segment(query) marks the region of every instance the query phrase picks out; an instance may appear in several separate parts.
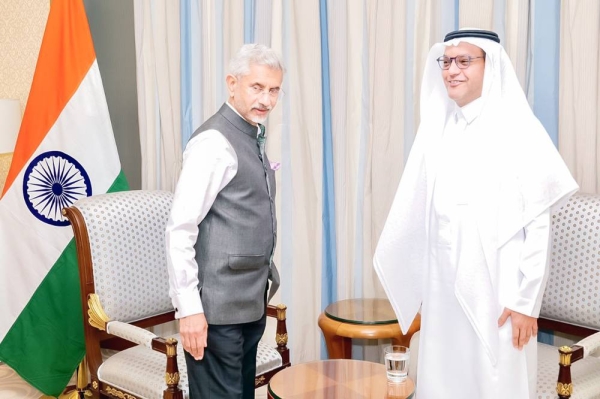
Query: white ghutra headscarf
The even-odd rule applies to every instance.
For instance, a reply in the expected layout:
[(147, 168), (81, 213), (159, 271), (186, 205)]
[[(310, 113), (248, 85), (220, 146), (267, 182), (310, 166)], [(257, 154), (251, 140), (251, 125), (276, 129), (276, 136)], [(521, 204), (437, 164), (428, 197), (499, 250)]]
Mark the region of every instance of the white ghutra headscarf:
[(496, 302), (496, 276), (498, 253), (504, 244), (536, 217), (549, 208), (562, 206), (578, 187), (542, 125), (534, 115), (520, 86), (512, 64), (503, 47), (494, 40), (473, 36), (454, 38), (434, 45), (428, 55), (421, 89), (420, 106), (421, 123), (389, 214), (375, 252), (374, 267), (397, 316), (403, 333), (406, 333), (421, 305), (423, 269), (428, 261), (429, 223), (436, 160), (433, 154), (437, 151), (447, 118), (456, 108), (454, 101), (449, 98), (436, 59), (443, 55), (446, 46), (456, 45), (463, 41), (481, 48), (486, 53), (481, 112), (473, 123), (476, 138), (469, 146), (475, 149), (477, 160), (473, 166), (474, 177), (471, 185), (474, 189), (469, 203), (473, 205), (487, 269), (482, 272), (479, 268), (458, 268), (455, 290), (457, 298), (483, 344), (492, 362), (496, 364), (498, 345)]

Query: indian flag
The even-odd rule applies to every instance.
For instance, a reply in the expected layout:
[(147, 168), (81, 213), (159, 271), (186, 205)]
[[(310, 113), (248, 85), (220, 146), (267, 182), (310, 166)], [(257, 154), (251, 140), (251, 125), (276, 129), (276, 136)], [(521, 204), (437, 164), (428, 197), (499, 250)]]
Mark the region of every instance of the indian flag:
[(47, 395), (58, 396), (65, 387), (85, 354), (78, 273), (75, 246), (71, 227), (61, 213), (61, 209), (86, 196), (127, 189), (127, 182), (121, 170), (103, 87), (85, 11), (82, 0), (53, 0), (51, 6), (30, 92), (7, 180), (0, 201), (0, 358), (32, 385)]

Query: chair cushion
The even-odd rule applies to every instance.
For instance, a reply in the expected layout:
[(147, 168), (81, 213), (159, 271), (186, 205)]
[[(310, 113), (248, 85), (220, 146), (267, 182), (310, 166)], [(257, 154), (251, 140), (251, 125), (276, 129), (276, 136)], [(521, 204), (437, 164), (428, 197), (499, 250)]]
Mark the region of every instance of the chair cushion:
[(269, 345), (261, 341), (260, 341), (258, 345), (256, 368), (256, 374), (257, 376), (282, 366), (283, 363), (281, 355), (276, 349)]
[(550, 268), (547, 285), (542, 302), (541, 315), (546, 318), (595, 329), (600, 329), (600, 298), (597, 294), (600, 289), (600, 264), (599, 259), (600, 239), (600, 195), (576, 194), (560, 209), (553, 212), (551, 237)]
[[(595, 399), (599, 398), (600, 386), (600, 358), (589, 356), (584, 359), (578, 361), (572, 364), (571, 370), (573, 385), (573, 394), (571, 399)], [(545, 344), (538, 343), (538, 366), (537, 399), (555, 399), (557, 396), (556, 391), (556, 387), (559, 369), (558, 360), (559, 356), (557, 347)]]
[[(162, 399), (166, 385), (164, 377), (166, 364), (164, 355), (143, 346), (138, 346), (119, 352), (109, 357), (98, 369), (98, 376), (99, 380), (110, 385), (114, 388), (132, 393), (142, 398), (153, 399)], [(282, 359), (278, 351), (261, 341), (258, 346), (256, 376), (282, 366)], [(184, 392), (184, 397), (188, 399), (188, 375), (182, 345), (178, 345), (178, 365), (180, 376), (179, 386)], [(181, 342), (179, 333), (172, 336)]]
[(173, 306), (168, 294), (169, 290), (165, 240), (165, 231), (172, 202), (172, 193), (164, 191), (137, 190), (106, 194), (83, 198), (75, 204), (85, 219), (89, 239), (93, 268), (95, 293), (99, 296), (104, 310), (111, 319), (123, 322), (130, 322), (172, 311)]

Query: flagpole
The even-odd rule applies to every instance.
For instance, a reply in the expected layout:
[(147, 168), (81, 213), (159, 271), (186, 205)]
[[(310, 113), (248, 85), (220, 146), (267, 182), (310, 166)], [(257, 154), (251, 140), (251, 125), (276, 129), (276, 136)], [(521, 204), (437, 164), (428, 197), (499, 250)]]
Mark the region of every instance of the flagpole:
[(19, 100), (13, 99), (0, 99), (0, 193), (2, 192), (11, 163), (16, 140), (21, 122), (21, 117), (20, 104)]
[(39, 398), (41, 399), (85, 399), (86, 397), (91, 395), (91, 390), (86, 389), (88, 384), (89, 376), (88, 368), (85, 356), (79, 365), (76, 372), (76, 385), (67, 386), (61, 395), (56, 398), (52, 396), (44, 395)]

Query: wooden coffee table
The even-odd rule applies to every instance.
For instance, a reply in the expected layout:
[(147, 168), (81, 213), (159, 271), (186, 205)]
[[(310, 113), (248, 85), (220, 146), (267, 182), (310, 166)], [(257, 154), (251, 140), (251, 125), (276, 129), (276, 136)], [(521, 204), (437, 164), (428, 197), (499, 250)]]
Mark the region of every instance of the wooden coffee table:
[(332, 398), (347, 399), (381, 398), (394, 399), (411, 399), (414, 394), (414, 382), (408, 378), (404, 383), (391, 383), (387, 381), (385, 366), (382, 364), (358, 360), (337, 359), (311, 362), (294, 365), (279, 372), (272, 377), (268, 385), (268, 399), (328, 399)]
[(406, 335), (403, 335), (391, 305), (387, 299), (351, 299), (339, 301), (329, 305), (319, 317), (318, 324), (324, 335), (330, 359), (351, 359), (351, 338), (374, 339), (382, 339), (387, 338), (391, 339), (393, 344), (398, 345), (409, 346), (410, 339), (414, 333), (420, 329), (420, 314), (415, 319)]

